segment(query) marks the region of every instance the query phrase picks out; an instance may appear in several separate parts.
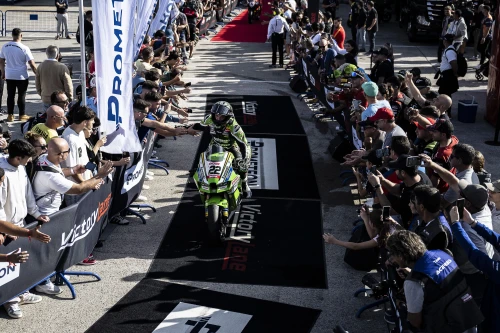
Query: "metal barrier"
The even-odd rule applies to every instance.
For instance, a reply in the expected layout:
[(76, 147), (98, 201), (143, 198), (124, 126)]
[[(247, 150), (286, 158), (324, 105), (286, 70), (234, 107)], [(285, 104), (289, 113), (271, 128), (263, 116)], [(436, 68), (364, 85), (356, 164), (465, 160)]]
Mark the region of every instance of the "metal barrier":
[[(20, 28), (23, 32), (27, 32), (31, 35), (37, 35), (33, 33), (36, 33), (46, 34), (51, 33), (55, 34), (57, 31), (57, 15), (55, 11), (39, 11), (35, 10), (31, 11), (25, 10), (7, 10), (2, 17), (3, 35), (5, 36), (10, 33), (15, 28)], [(78, 26), (78, 11), (68, 11), (68, 27), (69, 33), (76, 33)]]
[(0, 36), (5, 36), (4, 21), (4, 16), (3, 11), (0, 11), (1, 20), (0, 31)]

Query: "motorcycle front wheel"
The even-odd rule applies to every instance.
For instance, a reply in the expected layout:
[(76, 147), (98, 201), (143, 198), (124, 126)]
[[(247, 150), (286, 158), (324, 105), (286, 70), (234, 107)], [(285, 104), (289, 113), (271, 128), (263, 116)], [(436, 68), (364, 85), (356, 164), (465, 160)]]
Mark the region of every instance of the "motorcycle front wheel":
[(217, 205), (212, 205), (208, 207), (208, 212), (207, 223), (210, 234), (210, 237), (215, 240), (220, 238), (220, 223), (219, 218), (220, 220), (219, 206)]

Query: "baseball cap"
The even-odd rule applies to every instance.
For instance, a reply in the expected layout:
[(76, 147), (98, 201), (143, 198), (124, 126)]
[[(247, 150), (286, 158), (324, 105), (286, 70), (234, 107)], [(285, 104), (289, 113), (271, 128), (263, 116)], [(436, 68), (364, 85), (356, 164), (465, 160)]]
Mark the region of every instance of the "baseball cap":
[(378, 85), (373, 82), (366, 82), (362, 84), (362, 88), (365, 94), (370, 97), (376, 97), (378, 93)]
[(421, 74), (421, 70), (418, 68), (412, 68), (410, 71), (410, 73), (414, 74), (412, 75), (416, 75), (420, 76)]
[(440, 119), (437, 121), (432, 125), (427, 126), (426, 130), (431, 131), (438, 131), (438, 132), (447, 134), (451, 135), (454, 131), (454, 127), (452, 123), (448, 120), (442, 119)]
[(412, 156), (405, 154), (403, 154), (399, 156), (397, 160), (389, 161), (388, 166), (389, 168), (397, 170), (402, 170), (404, 171), (410, 169), (415, 169), (415, 167), (407, 167), (406, 164), (407, 158)]
[(381, 55), (388, 56), (389, 54), (389, 52), (387, 48), (383, 47), (378, 50), (373, 52), (374, 55)]
[(424, 77), (420, 77), (415, 81), (415, 85), (418, 89), (422, 89), (428, 87), (430, 87), (432, 84), (430, 80), (430, 79)]
[(466, 180), (462, 179), (458, 183), (459, 189), (460, 187), (461, 196), (471, 203), (474, 207), (478, 209), (482, 209), (486, 205), (488, 201), (488, 193), (485, 187), (478, 184), (469, 184)]
[[(416, 121), (412, 122), (415, 124), (418, 129), (422, 130), (426, 130), (428, 129), (422, 126)], [(425, 117), (431, 124), (431, 125), (435, 123), (435, 119), (434, 119), (430, 117)]]
[(90, 81), (89, 86), (90, 84), (90, 88), (95, 88), (96, 86), (96, 80), (97, 82), (95, 75)]
[(500, 193), (500, 179), (490, 183), (486, 183), (484, 184), (489, 191), (497, 193)]
[(368, 120), (373, 122), (384, 119), (389, 120), (390, 120), (394, 119), (394, 115), (392, 110), (391, 109), (386, 107), (382, 107), (377, 110), (374, 116), (368, 118)]
[(351, 74), (351, 78), (353, 79), (358, 78), (364, 78), (364, 76), (361, 72), (357, 71), (353, 71)]
[(367, 119), (368, 120), (362, 121), (358, 123), (360, 127), (364, 128), (369, 127), (376, 127), (374, 123), (374, 122), (371, 121)]

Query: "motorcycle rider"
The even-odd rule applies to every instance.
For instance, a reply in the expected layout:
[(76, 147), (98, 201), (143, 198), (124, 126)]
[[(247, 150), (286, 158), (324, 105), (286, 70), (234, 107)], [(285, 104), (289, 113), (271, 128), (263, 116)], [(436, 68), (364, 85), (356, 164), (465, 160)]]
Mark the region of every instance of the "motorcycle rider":
[(192, 125), (192, 129), (199, 131), (209, 129), (212, 136), (211, 144), (214, 143), (219, 145), (223, 148), (232, 153), (235, 158), (233, 162), (233, 166), (242, 179), (243, 198), (250, 198), (252, 194), (251, 190), (249, 186), (247, 177), (251, 154), (251, 149), (248, 143), (244, 132), (235, 119), (232, 106), (227, 101), (219, 101), (212, 106), (211, 113), (206, 116), (202, 122)]

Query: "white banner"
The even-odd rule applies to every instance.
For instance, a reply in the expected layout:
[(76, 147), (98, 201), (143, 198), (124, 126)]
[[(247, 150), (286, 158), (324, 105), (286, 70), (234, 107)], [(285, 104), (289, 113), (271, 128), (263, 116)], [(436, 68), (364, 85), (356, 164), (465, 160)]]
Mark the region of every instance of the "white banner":
[(251, 138), (247, 137), (248, 143), (250, 144), (252, 152), (249, 169), (248, 170), (248, 183), (251, 189), (279, 190), (277, 163), (276, 144), (275, 139), (263, 138)]
[(94, 32), (97, 87), (99, 117), (101, 122), (100, 132), (108, 135), (108, 143), (100, 149), (107, 153), (120, 154), (124, 151), (131, 152), (138, 152), (142, 150), (137, 134), (133, 112), (132, 77), (134, 57), (134, 17), (137, 0), (110, 0), (106, 1), (92, 1)]
[(153, 18), (154, 11), (156, 7), (157, 0), (137, 0), (137, 8), (135, 22), (135, 34), (136, 42), (134, 50), (134, 59), (137, 59), (140, 49), (140, 48), (147, 33), (149, 25)]
[(161, 30), (165, 30), (168, 24), (173, 21), (177, 17), (172, 17), (172, 12), (176, 13), (178, 12), (176, 7), (175, 0), (161, 0), (159, 6), (159, 8), (155, 17), (151, 23), (150, 28), (148, 32), (149, 36), (153, 36), (156, 31)]

